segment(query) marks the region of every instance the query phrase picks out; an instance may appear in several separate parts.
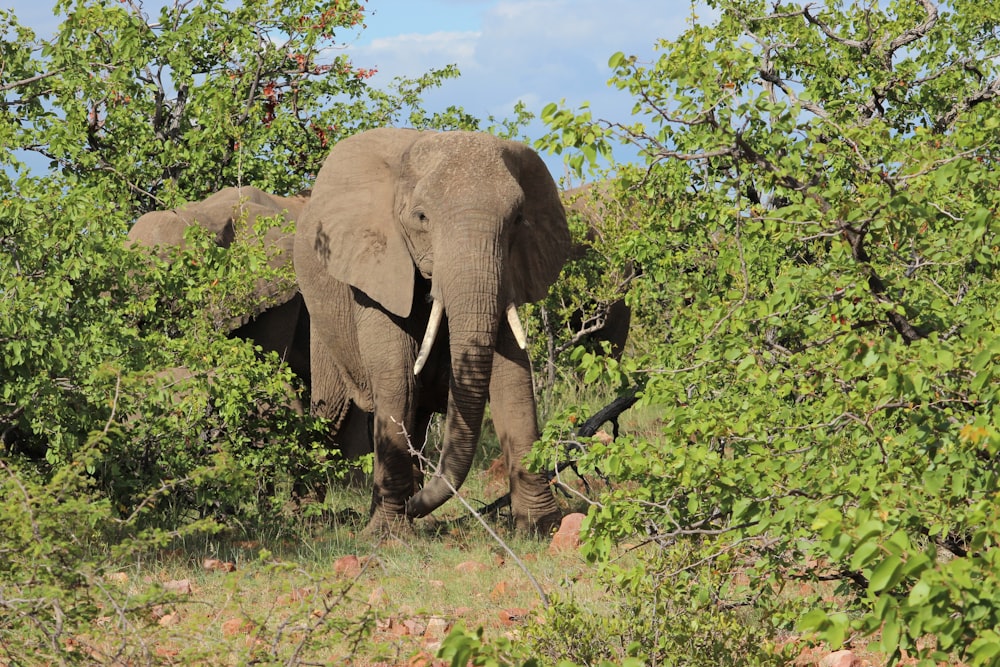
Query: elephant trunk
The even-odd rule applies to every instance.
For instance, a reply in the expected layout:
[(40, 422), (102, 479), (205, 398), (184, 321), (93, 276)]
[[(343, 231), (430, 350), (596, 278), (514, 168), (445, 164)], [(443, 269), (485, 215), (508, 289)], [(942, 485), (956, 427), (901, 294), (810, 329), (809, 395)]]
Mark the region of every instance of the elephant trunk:
[[(500, 287), (501, 263), (496, 241), (491, 239), (486, 244), (479, 240), (480, 252), (453, 253), (461, 266), (436, 266), (434, 281), (438, 281), (447, 317), (450, 343), (451, 371), (444, 437), (439, 465), (420, 491), (406, 502), (406, 514), (413, 518), (426, 516), (448, 500), (462, 484), (470, 471), (480, 434), (485, 406), (488, 396), (500, 315)], [(475, 247), (470, 243), (464, 243), (463, 248)]]

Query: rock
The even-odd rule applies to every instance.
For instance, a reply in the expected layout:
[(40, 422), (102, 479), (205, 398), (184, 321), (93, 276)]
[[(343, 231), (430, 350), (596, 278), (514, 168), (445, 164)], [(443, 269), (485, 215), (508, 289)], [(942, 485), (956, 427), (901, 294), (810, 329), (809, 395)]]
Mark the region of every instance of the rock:
[(402, 622), (407, 630), (407, 635), (422, 637), (426, 632), (426, 625), (415, 619), (408, 619)]
[(426, 629), (424, 637), (428, 639), (442, 639), (450, 629), (450, 624), (446, 619), (438, 617), (429, 617), (427, 621)]
[(162, 584), (165, 591), (180, 595), (187, 595), (192, 593), (193, 589), (190, 580), (186, 579), (168, 581)]
[(164, 615), (157, 620), (158, 624), (163, 627), (167, 627), (175, 625), (180, 622), (180, 617), (179, 613), (175, 612), (169, 612)]
[(821, 659), (819, 663), (819, 667), (860, 667), (861, 661), (856, 657), (852, 651), (848, 650), (839, 650), (828, 654)]
[(466, 573), (480, 572), (487, 570), (486, 566), (482, 563), (474, 561), (466, 561), (456, 565), (455, 570), (459, 572)]
[(528, 609), (518, 608), (511, 608), (503, 610), (499, 613), (499, 617), (502, 624), (507, 625), (514, 625), (520, 623), (526, 619), (529, 613)]
[(202, 564), (203, 569), (213, 571), (231, 572), (235, 571), (236, 567), (234, 563), (212, 558), (204, 560)]
[(348, 555), (340, 558), (334, 563), (334, 573), (338, 576), (346, 578), (352, 578), (361, 574), (361, 563), (357, 556), (353, 555)]
[(580, 528), (585, 515), (581, 513), (571, 513), (564, 517), (559, 529), (552, 538), (549, 549), (549, 553), (556, 553), (574, 550), (578, 548), (580, 544)]

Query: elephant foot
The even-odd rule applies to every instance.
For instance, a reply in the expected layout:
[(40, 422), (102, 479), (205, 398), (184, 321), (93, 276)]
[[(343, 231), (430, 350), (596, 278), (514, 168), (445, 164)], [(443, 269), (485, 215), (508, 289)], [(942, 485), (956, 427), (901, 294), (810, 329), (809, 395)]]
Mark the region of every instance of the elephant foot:
[(406, 539), (414, 537), (415, 533), (412, 522), (405, 514), (391, 514), (377, 508), (362, 533), (364, 537), (371, 539)]
[(511, 512), (517, 532), (537, 537), (548, 538), (559, 528), (562, 520), (562, 514), (548, 482), (543, 475), (529, 472), (523, 469), (516, 469), (510, 474), (511, 502)]
[(543, 512), (534, 512), (513, 510), (516, 530), (520, 533), (534, 537), (548, 538), (559, 528), (563, 517), (562, 512), (554, 507)]

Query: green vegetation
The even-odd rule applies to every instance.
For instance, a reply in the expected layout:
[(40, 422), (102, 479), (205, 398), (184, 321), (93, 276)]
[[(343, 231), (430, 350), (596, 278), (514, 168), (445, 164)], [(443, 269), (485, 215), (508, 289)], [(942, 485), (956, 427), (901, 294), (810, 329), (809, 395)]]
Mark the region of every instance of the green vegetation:
[[(305, 498), (292, 491), (336, 479), (342, 467), (317, 445), (319, 425), (286, 406), (296, 379), (274, 358), (259, 357), (248, 343), (218, 337), (219, 320), (245, 305), (254, 280), (268, 275), (265, 249), (248, 241), (223, 251), (195, 233), (171, 261), (145, 260), (124, 248), (124, 234), (137, 216), (243, 182), (283, 195), (307, 187), (330, 142), (372, 126), (470, 127), (517, 135), (525, 118), (479, 121), (457, 107), (435, 116), (420, 108), (420, 92), (458, 73), (449, 67), (381, 92), (345, 56), (323, 57), (364, 19), (357, 2), (300, 0), (176, 3), (147, 19), (132, 2), (60, 2), (66, 20), (53, 40), (40, 42), (8, 12), (0, 11), (0, 432), (0, 664), (51, 663), (196, 663), (225, 654), (233, 662), (403, 661), (428, 645), (391, 640), (389, 620), (442, 617), (461, 623), (440, 642), (440, 656), (452, 664), (786, 664), (810, 643), (867, 650), (874, 661), (1000, 665), (1000, 470), (1000, 330), (1000, 171), (1000, 4), (987, 1), (791, 4), (718, 0), (649, 63), (615, 53), (610, 83), (635, 97), (634, 118), (601, 120), (553, 103), (542, 114), (552, 132), (536, 142), (582, 171), (624, 140), (642, 147), (645, 165), (614, 164), (604, 196), (621, 210), (586, 260), (570, 265), (544, 307), (556, 317), (618, 295), (622, 276), (599, 265), (637, 268), (626, 288), (634, 319), (628, 352), (619, 362), (582, 349), (556, 356), (539, 341), (536, 358), (560, 367), (543, 407), (548, 422), (534, 461), (548, 470), (571, 455), (590, 487), (566, 471), (558, 479), (572, 494), (565, 508), (587, 510), (582, 559), (515, 542), (551, 599), (543, 606), (520, 575), (482, 575), (473, 592), (454, 566), (465, 559), (490, 564), (494, 551), (474, 523), (441, 522), (413, 545), (369, 545), (354, 536), (350, 510), (365, 507), (364, 492)], [(633, 385), (642, 392), (617, 441), (576, 441), (578, 421)], [(376, 551), (379, 585), (401, 591), (391, 606), (373, 603), (376, 575), (336, 576), (329, 565), (339, 555)], [(511, 606), (531, 609), (513, 630), (499, 624), (487, 590), (518, 580)], [(206, 555), (238, 564), (236, 574), (201, 571)], [(200, 590), (186, 597), (160, 584), (191, 577)], [(26, 151), (51, 161), (45, 175), (25, 171)], [(498, 495), (483, 472), (471, 498)], [(219, 623), (233, 617), (238, 629), (227, 635)]]
[[(539, 145), (573, 152), (578, 166), (624, 138), (643, 147), (649, 166), (619, 171), (622, 190), (649, 203), (639, 226), (615, 240), (621, 259), (635, 258), (643, 270), (629, 294), (637, 318), (648, 328), (631, 359), (603, 368), (592, 358), (589, 376), (643, 385), (643, 404), (661, 407), (662, 432), (587, 448), (580, 469), (607, 474), (613, 486), (589, 512), (586, 554), (605, 566), (626, 604), (662, 577), (668, 598), (649, 603), (661, 619), (683, 612), (694, 623), (725, 607), (762, 615), (759, 643), (786, 632), (809, 633), (833, 647), (864, 638), (895, 659), (904, 651), (931, 663), (959, 658), (969, 664), (1000, 664), (996, 559), (1000, 522), (997, 507), (998, 397), (998, 264), (1000, 185), (996, 160), (1000, 125), (997, 6), (993, 3), (929, 2), (790, 4), (710, 2), (719, 19), (696, 21), (650, 64), (616, 53), (611, 84), (634, 94), (636, 118), (607, 123), (553, 104), (542, 113), (553, 130)], [(638, 534), (657, 546), (655, 556), (634, 569), (614, 564), (616, 545)], [(676, 654), (669, 628), (645, 635), (636, 655), (659, 662)], [(551, 462), (566, 435), (550, 424)], [(678, 548), (695, 550), (687, 564), (676, 562)], [(814, 595), (788, 595), (808, 583)]]

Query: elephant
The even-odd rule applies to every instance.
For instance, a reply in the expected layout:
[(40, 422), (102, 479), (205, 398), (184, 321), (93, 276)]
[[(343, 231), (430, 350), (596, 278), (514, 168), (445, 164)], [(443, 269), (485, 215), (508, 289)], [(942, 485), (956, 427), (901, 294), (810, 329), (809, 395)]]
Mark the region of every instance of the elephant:
[[(600, 350), (603, 342), (607, 342), (610, 356), (617, 360), (621, 358), (628, 338), (631, 321), (631, 309), (622, 297), (609, 302), (593, 303), (575, 310), (568, 323), (575, 343), (582, 343)], [(593, 250), (593, 245), (601, 241), (605, 232), (606, 223), (614, 215), (609, 209), (607, 202), (610, 195), (608, 182), (582, 185), (563, 191), (564, 205), (570, 215), (579, 215), (586, 226), (584, 237), (572, 244), (570, 259), (576, 261), (584, 260)], [(624, 287), (637, 269), (629, 262), (623, 267), (607, 267), (607, 272)]]
[[(477, 445), (487, 399), (504, 454), (516, 529), (546, 534), (562, 517), (545, 477), (527, 470), (522, 460), (539, 436), (531, 369), (516, 305), (541, 299), (559, 274), (569, 252), (569, 229), (556, 185), (540, 157), (525, 145), (477, 132), (379, 128), (338, 141), (325, 160), (298, 226), (294, 248), (295, 273), (311, 319), (312, 409), (330, 419), (337, 439), (360, 451), (373, 441), (375, 461), (369, 534), (404, 534), (413, 531), (412, 520), (429, 514), (448, 500), (468, 476)], [(415, 469), (433, 413), (445, 414), (440, 461), (426, 480)]]
[[(270, 194), (251, 186), (227, 187), (201, 201), (193, 202), (174, 209), (149, 212), (140, 217), (127, 233), (131, 247), (161, 248), (171, 246), (184, 247), (184, 230), (195, 223), (208, 230), (220, 246), (229, 247), (237, 237), (237, 223), (244, 214), (250, 227), (258, 217), (282, 215), (289, 221), (296, 221), (309, 197), (306, 193), (287, 198)], [(293, 372), (308, 386), (310, 370), (309, 355), (309, 318), (302, 297), (295, 285), (283, 285), (261, 282), (255, 295), (256, 305), (252, 311), (242, 313), (226, 327), (228, 335), (253, 341), (266, 352), (274, 351), (288, 363)], [(294, 234), (273, 226), (265, 233), (264, 242), (268, 247), (281, 250), (270, 260), (274, 266), (289, 266), (292, 260)]]

